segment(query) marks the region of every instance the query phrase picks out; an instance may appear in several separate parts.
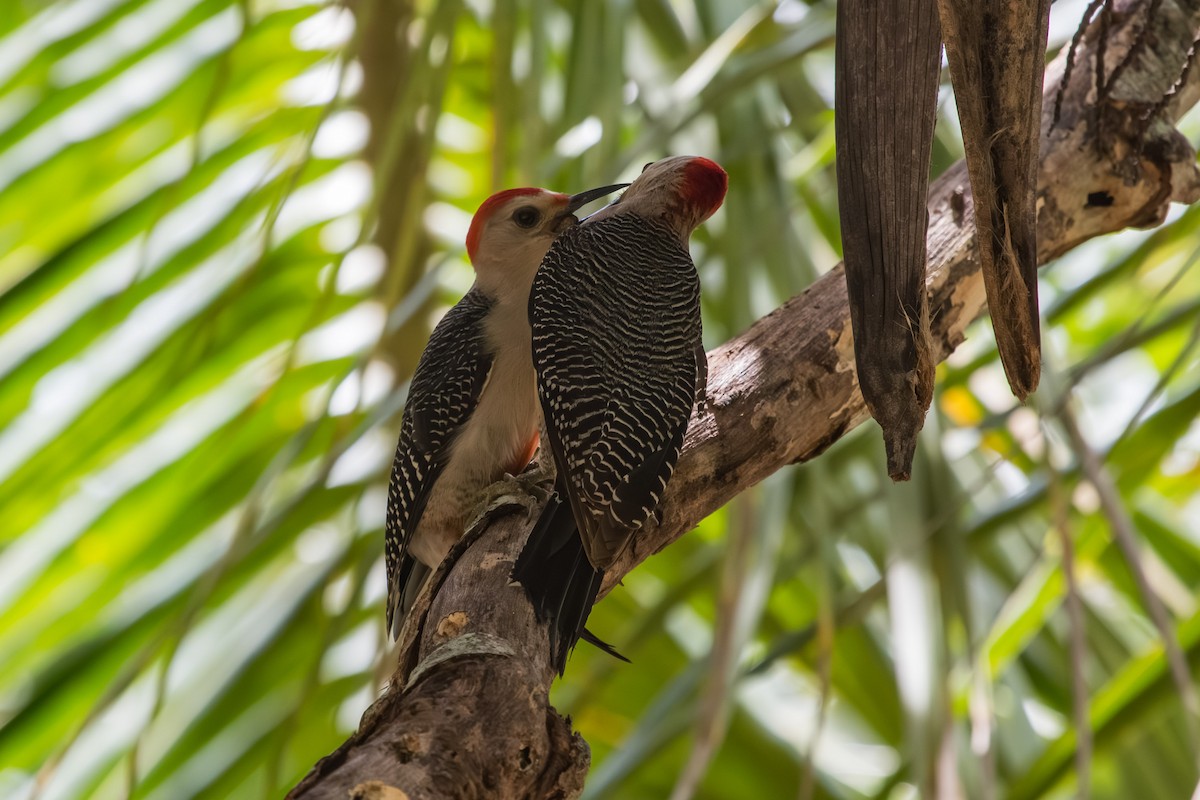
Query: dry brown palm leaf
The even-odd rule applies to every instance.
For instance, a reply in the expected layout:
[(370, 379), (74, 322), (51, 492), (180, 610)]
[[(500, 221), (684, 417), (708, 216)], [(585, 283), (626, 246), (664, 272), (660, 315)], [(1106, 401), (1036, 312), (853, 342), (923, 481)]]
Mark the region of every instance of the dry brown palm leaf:
[(842, 236), (858, 379), (867, 406), (883, 431), (890, 476), (897, 480), (908, 479), (919, 433), (932, 397), (934, 370), (925, 287), (926, 257), (926, 196), (938, 90), (941, 32), (932, 0), (842, 0), (837, 7), (835, 117), (836, 121), (837, 172)]
[(999, 353), (1012, 391), (1022, 401), (1037, 388), (1040, 377), (1041, 358), (1037, 284), (1036, 187), (1043, 81), (1050, 0), (938, 0), (942, 27), (961, 126), (974, 203), (978, 252)]

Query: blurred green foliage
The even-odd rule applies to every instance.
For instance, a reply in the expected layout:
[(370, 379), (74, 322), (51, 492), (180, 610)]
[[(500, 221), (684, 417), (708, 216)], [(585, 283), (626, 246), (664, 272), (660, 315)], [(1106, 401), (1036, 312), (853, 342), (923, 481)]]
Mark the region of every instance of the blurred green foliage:
[[(275, 798), (349, 734), (390, 669), (383, 629), (382, 525), (386, 478), (407, 380), (432, 323), (471, 283), (461, 244), (473, 208), (494, 189), (526, 183), (573, 191), (630, 176), (665, 153), (716, 157), (732, 176), (727, 204), (696, 236), (708, 344), (719, 344), (830, 269), (840, 252), (832, 160), (832, 1), (676, 0), (362, 0), (344, 5), (291, 0), (9, 0), (0, 9), (0, 797)], [(588, 797), (663, 798), (687, 774), (700, 798), (912, 798), (940, 772), (943, 790), (973, 797), (1070, 797), (1084, 768), (1093, 798), (1186, 798), (1197, 784), (1197, 741), (1145, 604), (1080, 461), (1082, 445), (1099, 452), (1138, 536), (1139, 559), (1188, 660), (1200, 657), (1200, 411), (1198, 211), (1189, 209), (1153, 233), (1127, 233), (1084, 246), (1043, 272), (1047, 380), (1035, 403), (1019, 408), (1008, 394), (985, 323), (939, 372), (939, 390), (911, 485), (890, 486), (875, 425), (865, 425), (815, 462), (776, 474), (639, 569), (596, 610), (591, 626), (633, 659), (629, 667), (580, 647), (554, 697), (593, 746)], [(952, 102), (945, 93), (934, 171), (960, 156)], [(1055, 4), (1054, 46), (1073, 30), (1083, 4)], [(1062, 407), (1078, 420), (1085, 442), (1064, 435)], [(1077, 735), (1076, 694), (1092, 733)]]

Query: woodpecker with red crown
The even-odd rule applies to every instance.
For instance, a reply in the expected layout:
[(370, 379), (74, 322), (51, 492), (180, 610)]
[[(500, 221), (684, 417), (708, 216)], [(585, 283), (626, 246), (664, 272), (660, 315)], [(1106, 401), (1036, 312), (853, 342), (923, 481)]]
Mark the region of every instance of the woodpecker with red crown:
[(541, 620), (549, 620), (552, 657), (560, 675), (570, 650), (581, 636), (605, 574), (658, 505), (675, 466), (695, 401), (705, 390), (707, 363), (701, 337), (700, 283), (687, 246), (691, 232), (721, 206), (727, 189), (727, 173), (713, 161), (698, 157), (673, 157), (648, 165), (619, 199), (556, 239), (535, 276), (529, 301), (534, 367), (548, 442), (557, 471), (555, 490), (514, 567), (513, 577), (524, 586)]
[(586, 204), (625, 186), (619, 185), (599, 188), (571, 196), (536, 188), (509, 189), (487, 199), (474, 215), (465, 244), (477, 277), (473, 286), (436, 326), (414, 372), (402, 418), (400, 436), (391, 473), (385, 531), (385, 557), (388, 587), (387, 626), (392, 637), (397, 637), (404, 618), (426, 578), (460, 537), (486, 487), (507, 474), (519, 474), (529, 463), (539, 442), (539, 417), (527, 310), (531, 284), (541, 260), (556, 237), (579, 223), (573, 213)]

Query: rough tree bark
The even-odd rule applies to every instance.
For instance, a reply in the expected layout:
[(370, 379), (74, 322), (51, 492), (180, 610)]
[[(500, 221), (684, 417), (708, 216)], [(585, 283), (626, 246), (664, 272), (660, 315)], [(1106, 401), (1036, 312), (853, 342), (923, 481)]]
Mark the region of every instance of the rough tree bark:
[[(289, 796), (295, 798), (568, 798), (580, 793), (590, 760), (586, 744), (547, 702), (553, 675), (546, 629), (537, 623), (521, 589), (509, 583), (510, 568), (528, 532), (525, 513), (502, 513), (468, 535), (431, 581), (408, 627), (392, 689), (367, 711), (356, 734), (319, 763)], [(1048, 261), (1095, 236), (1125, 228), (1160, 225), (1171, 202), (1200, 201), (1200, 177), (1194, 151), (1171, 123), (1200, 99), (1200, 68), (1176, 86), (1200, 24), (1200, 0), (1163, 0), (1149, 23), (1140, 16), (1148, 0), (1117, 2), (1105, 44), (1099, 48), (1096, 26), (1084, 37), (1063, 94), (1059, 124), (1050, 126), (1065, 56), (1048, 66), (1039, 181), (1039, 264)], [(868, 417), (856, 383), (845, 283), (839, 267), (733, 340), (710, 353), (709, 403), (692, 421), (683, 455), (664, 500), (661, 524), (646, 528), (607, 575), (606, 590), (649, 555), (661, 550), (731, 498), (783, 466), (811, 459)], [(961, 162), (929, 189), (928, 286), (935, 354), (942, 360), (963, 340), (965, 327), (982, 313), (986, 296), (974, 251), (969, 182)], [(1109, 76), (1132, 49), (1132, 57), (1101, 94), (1094, 89), (1095, 57), (1102, 52)]]

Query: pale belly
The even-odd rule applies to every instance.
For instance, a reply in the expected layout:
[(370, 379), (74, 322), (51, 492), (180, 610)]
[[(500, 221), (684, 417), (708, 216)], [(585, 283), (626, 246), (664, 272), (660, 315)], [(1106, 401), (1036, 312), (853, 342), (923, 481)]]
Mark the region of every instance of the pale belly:
[(530, 447), (538, 435), (539, 410), (534, 373), (527, 356), (522, 364), (521, 353), (509, 351), (499, 357), (480, 399), (480, 404), (457, 438), (449, 461), (435, 485), (409, 548), (411, 554), (427, 566), (436, 567), (459, 538), (475, 513), (485, 488), (508, 472), (521, 471), (531, 454)]

